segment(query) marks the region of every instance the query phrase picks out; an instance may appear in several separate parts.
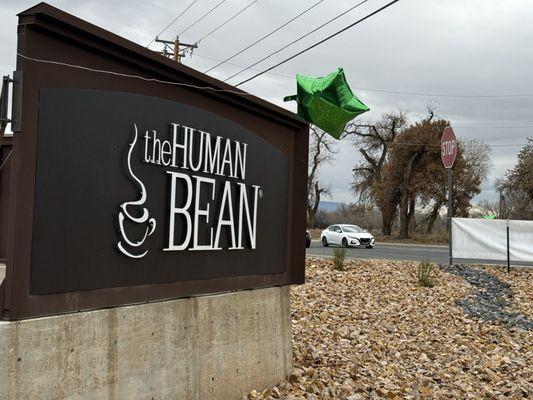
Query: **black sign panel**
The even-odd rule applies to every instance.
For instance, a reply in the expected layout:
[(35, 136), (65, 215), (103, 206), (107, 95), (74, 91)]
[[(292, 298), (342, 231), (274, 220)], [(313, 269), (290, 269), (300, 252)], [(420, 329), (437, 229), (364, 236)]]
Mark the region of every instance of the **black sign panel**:
[(67, 89), (40, 89), (39, 101), (38, 134), (35, 205), (30, 274), (30, 294), (46, 294), (136, 285), (209, 279), (224, 277), (281, 273), (287, 270), (287, 224), (289, 200), (289, 162), (286, 155), (254, 133), (214, 113), (178, 102), (136, 94), (104, 91)]

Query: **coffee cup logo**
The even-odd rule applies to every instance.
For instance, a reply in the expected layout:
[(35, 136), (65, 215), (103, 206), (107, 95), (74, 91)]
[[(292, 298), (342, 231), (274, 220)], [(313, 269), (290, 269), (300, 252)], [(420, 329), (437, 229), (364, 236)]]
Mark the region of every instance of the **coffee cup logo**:
[[(147, 199), (147, 193), (144, 183), (133, 173), (131, 165), (131, 156), (137, 142), (138, 136), (137, 124), (133, 124), (134, 136), (133, 141), (129, 144), (129, 148), (127, 158), (127, 165), (130, 176), (140, 189), (140, 198), (137, 200), (125, 202), (120, 205), (120, 209), (118, 217), (120, 233), (122, 240), (118, 242), (117, 246), (120, 252), (125, 255), (132, 258), (143, 258), (148, 252), (148, 250), (143, 251), (139, 250), (148, 237), (153, 234), (156, 228), (156, 219), (150, 218), (147, 208), (143, 207), (141, 216), (136, 217), (129, 212), (127, 208), (143, 206)], [(147, 224), (143, 237), (138, 240), (131, 240), (128, 236), (124, 227), (124, 220), (126, 219), (137, 224)]]

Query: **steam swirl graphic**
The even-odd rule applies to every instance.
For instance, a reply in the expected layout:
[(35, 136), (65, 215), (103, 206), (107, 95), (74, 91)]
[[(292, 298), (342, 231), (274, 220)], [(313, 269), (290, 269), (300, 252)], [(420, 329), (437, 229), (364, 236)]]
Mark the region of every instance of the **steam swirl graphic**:
[[(132, 179), (136, 182), (140, 189), (140, 199), (133, 201), (125, 202), (120, 205), (120, 209), (118, 217), (120, 233), (123, 240), (129, 247), (137, 248), (141, 246), (145, 241), (156, 229), (156, 220), (153, 218), (149, 218), (149, 213), (147, 209), (143, 207), (141, 217), (136, 217), (128, 212), (128, 207), (133, 206), (143, 206), (146, 201), (147, 197), (146, 189), (143, 183), (133, 172), (131, 166), (131, 156), (134, 148), (137, 142), (138, 134), (137, 126), (134, 122), (134, 136), (133, 141), (129, 144), (129, 148), (127, 158), (128, 171)], [(124, 228), (124, 222), (125, 218), (132, 222), (139, 224), (144, 224), (148, 222), (144, 235), (139, 241), (133, 241), (129, 239)], [(122, 241), (119, 241), (117, 246), (121, 253), (132, 258), (142, 258), (147, 254), (148, 250), (140, 253), (138, 252), (130, 253), (124, 246)]]

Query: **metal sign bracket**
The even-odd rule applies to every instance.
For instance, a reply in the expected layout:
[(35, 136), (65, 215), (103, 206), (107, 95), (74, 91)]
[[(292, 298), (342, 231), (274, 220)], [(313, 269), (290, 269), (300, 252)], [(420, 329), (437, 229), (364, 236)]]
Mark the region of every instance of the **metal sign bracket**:
[[(13, 80), (8, 76), (4, 76), (2, 80), (2, 86), (0, 94), (0, 135), (3, 137), (8, 124), (11, 123), (11, 130), (14, 132), (20, 132), (21, 128), (21, 113), (22, 93), (23, 71), (13, 71)], [(12, 100), (11, 119), (8, 115), (9, 95), (9, 86), (11, 82), (13, 84), (12, 95)]]

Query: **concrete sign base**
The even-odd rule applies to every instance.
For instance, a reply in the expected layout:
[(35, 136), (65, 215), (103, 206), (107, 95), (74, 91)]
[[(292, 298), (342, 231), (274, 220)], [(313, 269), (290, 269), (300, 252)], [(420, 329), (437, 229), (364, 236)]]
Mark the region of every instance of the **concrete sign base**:
[(288, 286), (284, 286), (199, 297), (189, 298), (12, 322), (0, 322), (0, 399), (32, 399), (43, 398), (66, 399), (139, 399), (143, 398), (166, 399), (239, 399), (253, 388), (261, 389), (279, 382), (292, 371), (291, 324)]

